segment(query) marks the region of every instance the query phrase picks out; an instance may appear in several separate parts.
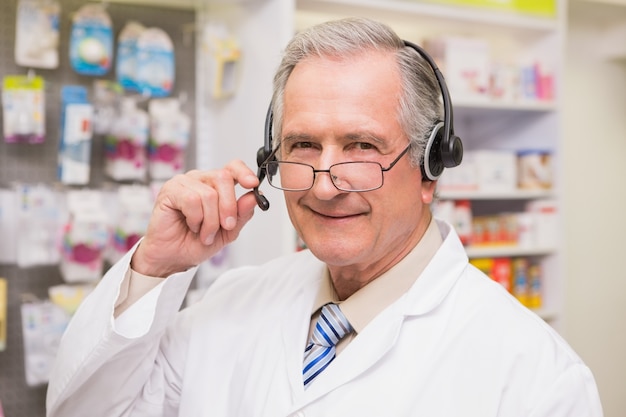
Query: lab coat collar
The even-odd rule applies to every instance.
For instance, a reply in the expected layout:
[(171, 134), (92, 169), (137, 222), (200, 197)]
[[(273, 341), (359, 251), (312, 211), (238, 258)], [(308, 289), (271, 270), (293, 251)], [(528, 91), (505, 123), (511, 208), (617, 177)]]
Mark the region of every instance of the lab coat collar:
[(447, 296), (468, 265), (468, 258), (460, 239), (451, 225), (443, 221), (437, 220), (437, 224), (442, 235), (443, 243), (423, 272), (406, 294), (399, 302), (399, 308), (405, 316), (416, 316), (428, 313), (436, 308)]

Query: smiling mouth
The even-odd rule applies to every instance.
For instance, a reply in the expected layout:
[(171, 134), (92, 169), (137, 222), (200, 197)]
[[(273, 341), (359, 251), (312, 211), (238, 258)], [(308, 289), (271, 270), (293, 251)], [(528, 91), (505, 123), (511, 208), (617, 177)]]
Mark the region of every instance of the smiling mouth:
[(313, 210), (311, 211), (316, 215), (324, 218), (333, 219), (343, 219), (354, 218), (362, 215), (362, 213), (350, 214), (344, 214), (336, 213), (338, 214), (328, 213), (324, 213)]

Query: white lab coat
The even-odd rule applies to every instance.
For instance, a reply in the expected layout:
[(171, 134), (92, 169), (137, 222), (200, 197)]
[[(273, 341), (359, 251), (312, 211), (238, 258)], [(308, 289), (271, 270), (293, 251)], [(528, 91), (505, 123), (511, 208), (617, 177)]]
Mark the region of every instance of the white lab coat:
[(312, 306), (324, 266), (306, 250), (259, 266), (236, 269), (219, 278), (202, 301), (176, 315), (194, 270), (168, 278), (114, 322), (111, 316), (121, 280), (128, 266), (129, 256), (113, 267), (77, 313), (64, 338), (48, 392), (48, 417), (177, 416), (262, 417), (301, 416), (407, 416), (600, 417), (602, 412), (594, 379), (589, 369), (551, 327), (521, 305), (502, 288), (469, 264), (463, 247), (450, 225), (439, 223), (444, 243), (410, 291), (378, 315), (346, 348), (305, 392), (303, 386), (301, 368)]

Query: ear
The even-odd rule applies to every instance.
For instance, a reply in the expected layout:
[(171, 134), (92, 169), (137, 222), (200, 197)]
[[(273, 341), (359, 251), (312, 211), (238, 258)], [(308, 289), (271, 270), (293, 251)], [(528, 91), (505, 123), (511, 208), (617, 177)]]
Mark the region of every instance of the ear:
[(423, 204), (430, 204), (433, 202), (436, 189), (437, 181), (433, 181), (423, 180), (421, 183), (421, 196)]

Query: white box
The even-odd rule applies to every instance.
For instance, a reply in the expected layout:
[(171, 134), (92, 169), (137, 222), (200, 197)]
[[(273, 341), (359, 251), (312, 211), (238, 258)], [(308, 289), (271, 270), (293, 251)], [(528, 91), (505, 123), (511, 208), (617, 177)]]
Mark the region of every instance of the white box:
[(443, 36), (425, 41), (425, 47), (436, 62), (445, 77), (447, 86), (454, 100), (466, 100), (487, 99), (489, 95), (489, 88), (491, 65), (490, 47), (487, 41), (483, 39)]
[(476, 174), (477, 172), (472, 160), (464, 157), (462, 163), (457, 167), (445, 169), (438, 181), (438, 191), (474, 191), (478, 188), (478, 184)]
[(0, 241), (0, 264), (15, 264), (17, 261), (17, 249), (16, 244), (18, 233), (18, 200), (17, 193), (13, 190), (0, 189), (0, 235), (2, 238)]
[(512, 151), (496, 150), (480, 150), (476, 151), (466, 152), (464, 157), (475, 167), (476, 173), (476, 180), (479, 190), (484, 191), (511, 192), (517, 189), (517, 158), (516, 153)]
[(547, 199), (541, 199), (529, 202), (526, 207), (526, 211), (532, 215), (534, 226), (534, 240), (536, 245), (542, 248), (554, 249), (558, 247), (559, 241), (559, 218), (558, 205), (556, 201)]

